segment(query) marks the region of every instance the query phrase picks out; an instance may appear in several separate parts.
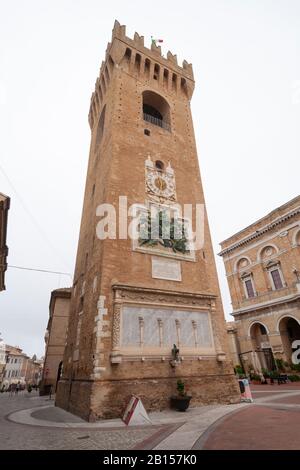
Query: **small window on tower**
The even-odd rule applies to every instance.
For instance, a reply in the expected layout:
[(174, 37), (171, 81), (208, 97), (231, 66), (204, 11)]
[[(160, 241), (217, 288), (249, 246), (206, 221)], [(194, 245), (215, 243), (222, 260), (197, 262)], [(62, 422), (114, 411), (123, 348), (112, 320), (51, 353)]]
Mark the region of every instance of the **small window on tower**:
[(153, 79), (154, 78), (156, 80), (158, 80), (159, 76), (160, 68), (158, 64), (155, 64), (154, 71)]
[(172, 87), (173, 91), (175, 91), (176, 93), (177, 89), (177, 75), (173, 73), (172, 78)]
[(131, 49), (127, 48), (125, 54), (126, 59), (129, 61), (131, 57)]
[(145, 59), (144, 72), (146, 77), (149, 78), (150, 72), (150, 61), (149, 59)]
[(135, 69), (138, 73), (140, 71), (141, 61), (141, 55), (137, 53), (135, 57)]
[(168, 87), (169, 75), (169, 71), (166, 69), (164, 69), (163, 80), (164, 85), (167, 89)]
[(150, 130), (146, 129), (144, 129), (144, 134), (148, 136), (150, 136)]
[(155, 163), (155, 166), (158, 170), (163, 171), (164, 169), (164, 163), (161, 161), (157, 160)]

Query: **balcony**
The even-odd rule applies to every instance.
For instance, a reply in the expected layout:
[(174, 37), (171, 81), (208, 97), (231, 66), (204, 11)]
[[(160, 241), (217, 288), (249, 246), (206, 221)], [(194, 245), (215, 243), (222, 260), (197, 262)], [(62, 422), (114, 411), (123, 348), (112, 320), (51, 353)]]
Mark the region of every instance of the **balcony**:
[(280, 289), (275, 290), (271, 290), (267, 292), (261, 293), (257, 293), (255, 297), (249, 298), (244, 298), (239, 302), (235, 302), (233, 305), (233, 311), (250, 308), (252, 309), (268, 302), (273, 303), (277, 301), (281, 301), (283, 298), (300, 294), (300, 283), (296, 283), (291, 286), (286, 286)]
[(169, 132), (171, 132), (170, 124), (167, 122), (163, 121), (163, 120), (146, 113), (143, 113), (143, 119), (146, 121), (151, 123), (152, 124), (162, 128), (168, 131)]

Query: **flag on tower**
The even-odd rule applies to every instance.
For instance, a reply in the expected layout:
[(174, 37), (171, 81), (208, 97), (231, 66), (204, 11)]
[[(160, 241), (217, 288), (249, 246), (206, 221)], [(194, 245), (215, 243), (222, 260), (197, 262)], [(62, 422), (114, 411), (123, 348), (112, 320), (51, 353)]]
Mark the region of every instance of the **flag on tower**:
[(156, 39), (152, 36), (151, 35), (151, 39), (152, 45), (153, 43), (156, 47), (157, 45), (157, 43), (163, 43), (163, 39)]

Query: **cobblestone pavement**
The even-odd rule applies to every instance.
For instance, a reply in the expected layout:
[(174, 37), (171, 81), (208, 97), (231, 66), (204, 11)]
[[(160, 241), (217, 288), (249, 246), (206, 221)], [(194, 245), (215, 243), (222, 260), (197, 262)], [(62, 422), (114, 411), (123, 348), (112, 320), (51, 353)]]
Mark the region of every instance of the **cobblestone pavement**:
[(292, 383), (292, 384), (265, 386), (252, 386), (252, 393), (254, 400), (254, 404), (229, 415), (215, 423), (206, 431), (194, 445), (194, 449), (217, 450), (300, 450), (300, 387), (299, 383)]
[(143, 426), (127, 427), (120, 419), (100, 421), (96, 423), (89, 423), (59, 408), (53, 406), (53, 401), (46, 397), (39, 397), (34, 391), (30, 394), (24, 392), (16, 396), (9, 397), (8, 393), (0, 394), (0, 450), (9, 449), (17, 450), (25, 449), (34, 450), (38, 449), (45, 450), (81, 450), (121, 450), (130, 449), (189, 450), (204, 432), (217, 420), (232, 412), (243, 408), (245, 404), (229, 405), (213, 405), (190, 408), (184, 414), (173, 410), (167, 410), (150, 414), (151, 423)]
[(30, 395), (26, 392), (11, 397), (6, 393), (0, 395), (0, 450), (8, 449), (75, 450), (123, 450), (128, 449), (179, 450), (221, 450), (238, 449), (242, 450), (267, 449), (300, 449), (300, 383), (268, 386), (251, 386), (254, 404), (217, 405), (189, 408), (185, 414), (170, 410), (149, 414), (152, 424), (136, 427), (128, 427), (119, 419), (88, 423), (76, 416), (53, 406), (53, 401), (45, 397), (38, 397), (34, 391)]
[[(0, 395), (0, 450), (11, 449), (15, 450), (28, 449), (32, 450), (41, 449), (58, 450), (62, 449), (67, 450), (87, 449), (92, 450), (120, 450), (133, 448), (146, 439), (148, 439), (155, 434), (163, 434), (171, 426), (147, 426), (135, 428), (126, 427), (119, 429), (99, 429), (73, 428), (39, 427), (11, 422), (7, 417), (15, 411), (44, 406), (50, 403), (48, 398), (41, 397), (37, 397), (34, 391), (30, 394), (23, 392), (16, 396), (9, 397), (7, 393)], [(78, 423), (82, 421), (78, 418), (74, 417), (72, 421)]]

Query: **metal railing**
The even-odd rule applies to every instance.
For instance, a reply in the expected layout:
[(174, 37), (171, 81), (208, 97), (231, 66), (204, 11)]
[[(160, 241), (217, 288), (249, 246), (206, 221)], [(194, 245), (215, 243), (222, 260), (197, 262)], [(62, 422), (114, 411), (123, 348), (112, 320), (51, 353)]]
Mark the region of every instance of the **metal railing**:
[(164, 121), (149, 114), (145, 113), (143, 113), (143, 117), (145, 121), (150, 122), (150, 123), (165, 129), (166, 130), (170, 132), (171, 131), (170, 124)]
[(256, 293), (255, 297), (247, 298), (243, 298), (241, 302), (237, 301), (233, 305), (234, 310), (250, 306), (254, 306), (258, 304), (270, 301), (277, 301), (275, 300), (290, 295), (294, 295), (300, 292), (300, 288), (298, 288), (297, 283), (293, 283), (295, 284), (288, 286), (286, 284), (283, 288), (275, 290), (271, 290), (267, 292), (260, 293)]

